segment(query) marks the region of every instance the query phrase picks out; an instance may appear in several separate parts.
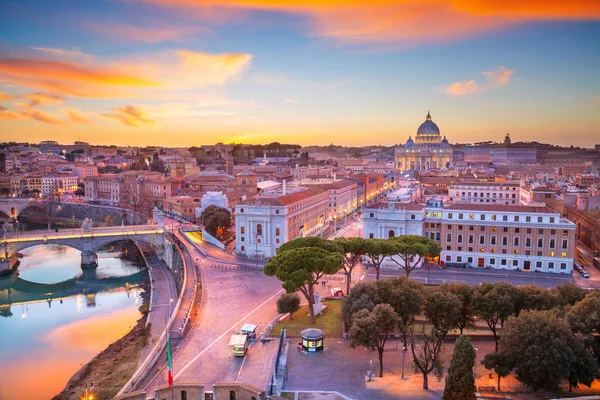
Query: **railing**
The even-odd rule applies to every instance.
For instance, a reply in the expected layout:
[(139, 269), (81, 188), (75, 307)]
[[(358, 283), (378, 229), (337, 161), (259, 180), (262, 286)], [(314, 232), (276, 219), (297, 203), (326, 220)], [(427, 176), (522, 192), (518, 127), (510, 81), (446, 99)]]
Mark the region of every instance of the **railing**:
[(92, 228), (91, 232), (84, 232), (80, 229), (64, 230), (59, 233), (44, 230), (43, 234), (39, 231), (28, 234), (21, 234), (6, 238), (0, 239), (3, 242), (10, 243), (31, 241), (46, 240), (72, 239), (102, 237), (119, 236), (141, 235), (150, 234), (160, 234), (165, 232), (164, 228), (160, 228), (156, 225), (134, 225), (136, 226), (118, 227)]

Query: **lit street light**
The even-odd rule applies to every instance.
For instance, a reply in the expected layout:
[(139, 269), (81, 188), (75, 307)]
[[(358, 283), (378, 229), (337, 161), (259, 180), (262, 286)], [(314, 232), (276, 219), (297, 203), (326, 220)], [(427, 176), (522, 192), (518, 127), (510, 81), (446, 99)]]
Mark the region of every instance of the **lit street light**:
[(403, 352), (402, 363), (402, 372), (401, 379), (405, 379), (404, 374), (405, 359), (405, 355), (407, 350), (407, 348), (406, 344), (403, 344), (402, 348)]

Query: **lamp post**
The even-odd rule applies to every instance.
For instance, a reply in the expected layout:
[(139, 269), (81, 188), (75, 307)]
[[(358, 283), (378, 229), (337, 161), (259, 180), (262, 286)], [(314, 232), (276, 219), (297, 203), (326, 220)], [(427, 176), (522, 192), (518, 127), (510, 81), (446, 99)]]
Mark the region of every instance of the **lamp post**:
[(475, 350), (476, 354), (475, 354), (474, 371), (474, 378), (475, 378), (477, 374), (476, 374), (477, 358), (477, 354), (478, 348), (476, 345)]
[(405, 360), (405, 356), (407, 349), (407, 348), (406, 344), (403, 344), (402, 348), (403, 352), (402, 363), (402, 370), (401, 379), (405, 380), (404, 373)]
[(255, 252), (256, 262), (256, 268), (260, 267), (259, 266), (258, 259), (258, 248), (259, 234), (257, 230), (256, 233), (256, 248)]

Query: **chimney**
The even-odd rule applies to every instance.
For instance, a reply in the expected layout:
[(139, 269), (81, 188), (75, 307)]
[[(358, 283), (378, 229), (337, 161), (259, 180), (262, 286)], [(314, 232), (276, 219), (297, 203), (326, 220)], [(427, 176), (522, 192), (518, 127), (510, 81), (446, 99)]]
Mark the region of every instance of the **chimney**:
[(283, 182), (283, 195), (286, 195), (287, 193), (287, 186), (286, 179), (284, 179)]

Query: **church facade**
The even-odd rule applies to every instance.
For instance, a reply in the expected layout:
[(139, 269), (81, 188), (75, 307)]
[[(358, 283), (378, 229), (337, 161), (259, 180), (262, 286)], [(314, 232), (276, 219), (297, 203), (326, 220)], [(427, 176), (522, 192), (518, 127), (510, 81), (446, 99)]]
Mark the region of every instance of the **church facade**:
[(419, 126), (415, 139), (410, 136), (406, 143), (395, 149), (395, 161), (396, 169), (400, 171), (422, 171), (449, 167), (453, 154), (453, 149), (445, 136), (442, 139), (439, 128), (432, 120), (429, 111), (426, 117), (426, 121)]

